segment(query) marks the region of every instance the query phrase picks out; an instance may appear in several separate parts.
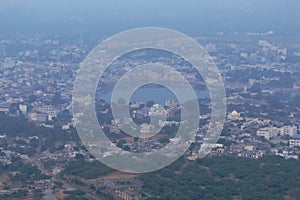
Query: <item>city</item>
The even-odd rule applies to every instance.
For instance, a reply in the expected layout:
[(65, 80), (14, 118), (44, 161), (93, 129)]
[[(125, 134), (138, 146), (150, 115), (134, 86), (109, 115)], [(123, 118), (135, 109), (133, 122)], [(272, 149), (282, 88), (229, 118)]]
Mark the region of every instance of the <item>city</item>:
[[(188, 61), (178, 55), (152, 49), (138, 50), (123, 56), (112, 63), (99, 82), (94, 99), (96, 112), (99, 124), (108, 139), (120, 150), (133, 153), (150, 153), (163, 149), (171, 142), (177, 142), (176, 132), (185, 122), (181, 120), (181, 112), (184, 107), (168, 88), (153, 84), (149, 84), (139, 88), (129, 102), (128, 109), (130, 116), (128, 127), (132, 123), (139, 125), (141, 137), (132, 137), (121, 129), (121, 120), (114, 118), (112, 111), (112, 92), (116, 83), (123, 75), (139, 65), (147, 63), (158, 63), (170, 66), (182, 74), (192, 85), (198, 98), (199, 110), (199, 126), (187, 151), (173, 164), (156, 172), (142, 174), (120, 172), (101, 163), (86, 147), (77, 133), (78, 116), (72, 114), (72, 100), (73, 84), (82, 62), (97, 45), (110, 36), (94, 34), (84, 37), (79, 32), (66, 35), (46, 33), (0, 33), (0, 199), (43, 199), (47, 200), (64, 199), (114, 199), (118, 200), (165, 199), (298, 199), (300, 195), (299, 172), (298, 168), (300, 152), (300, 33), (289, 33), (285, 34), (269, 29), (264, 31), (230, 31), (193, 34), (192, 38), (205, 48), (220, 71), (224, 82), (226, 94), (226, 118), (222, 132), (216, 143), (210, 144), (205, 141), (210, 126), (212, 105), (210, 93), (204, 80)], [(150, 116), (160, 117), (165, 116), (165, 120), (158, 120), (159, 131), (153, 136), (148, 136), (154, 127), (150, 125)], [(201, 157), (201, 150), (212, 149), (205, 158)], [(112, 148), (104, 155), (108, 157), (116, 151)], [(160, 79), (167, 79), (170, 74), (162, 74)], [(83, 104), (88, 100), (81, 99)]]

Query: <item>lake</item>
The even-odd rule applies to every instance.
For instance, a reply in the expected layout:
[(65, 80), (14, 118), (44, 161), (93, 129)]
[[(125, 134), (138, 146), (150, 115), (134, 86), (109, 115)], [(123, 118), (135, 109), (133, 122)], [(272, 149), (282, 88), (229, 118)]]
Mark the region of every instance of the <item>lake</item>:
[[(166, 100), (177, 99), (175, 94), (168, 89), (164, 87), (142, 87), (138, 89), (137, 89), (132, 96), (130, 101), (133, 102), (145, 102), (153, 100), (156, 103), (160, 103), (158, 104), (165, 105)], [(112, 93), (112, 91), (101, 91), (99, 95), (99, 97), (107, 102), (110, 102)], [(209, 98), (209, 94), (207, 90), (195, 90), (196, 96), (200, 99), (204, 99)], [(183, 95), (187, 96), (187, 92), (185, 90), (181, 90), (179, 95)]]

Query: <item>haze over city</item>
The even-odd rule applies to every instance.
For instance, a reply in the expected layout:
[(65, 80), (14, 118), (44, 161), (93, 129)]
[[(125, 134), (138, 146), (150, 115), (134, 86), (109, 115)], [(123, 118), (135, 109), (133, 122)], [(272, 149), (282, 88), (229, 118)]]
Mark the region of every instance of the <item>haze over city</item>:
[(66, 200), (151, 200), (272, 199), (296, 200), (300, 198), (300, 32), (300, 1), (296, 0), (155, 0), (149, 1), (139, 0), (0, 0), (0, 199), (7, 200), (23, 199)]

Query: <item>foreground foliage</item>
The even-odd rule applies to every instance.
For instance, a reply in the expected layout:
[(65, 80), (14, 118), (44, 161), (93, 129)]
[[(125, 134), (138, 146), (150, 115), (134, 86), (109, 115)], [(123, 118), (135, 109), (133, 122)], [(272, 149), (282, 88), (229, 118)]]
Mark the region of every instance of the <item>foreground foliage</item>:
[(297, 199), (300, 195), (300, 170), (299, 166), (300, 162), (296, 160), (287, 160), (277, 157), (268, 157), (258, 160), (253, 160), (241, 158), (225, 157), (214, 157), (201, 160), (197, 162), (188, 162), (181, 159), (169, 167), (157, 172), (141, 175), (141, 179), (145, 181), (145, 186), (144, 191), (152, 195), (152, 199), (176, 199), (180, 200), (203, 199), (257, 199)]

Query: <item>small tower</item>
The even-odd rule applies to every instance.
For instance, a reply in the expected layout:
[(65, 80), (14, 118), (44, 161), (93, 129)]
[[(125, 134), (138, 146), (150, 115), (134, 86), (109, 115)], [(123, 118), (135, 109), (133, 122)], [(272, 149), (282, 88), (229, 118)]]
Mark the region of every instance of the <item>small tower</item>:
[(141, 124), (140, 129), (141, 135), (142, 147), (146, 147), (148, 143), (149, 139), (149, 135), (151, 130), (151, 126), (149, 124), (143, 123), (145, 124)]

